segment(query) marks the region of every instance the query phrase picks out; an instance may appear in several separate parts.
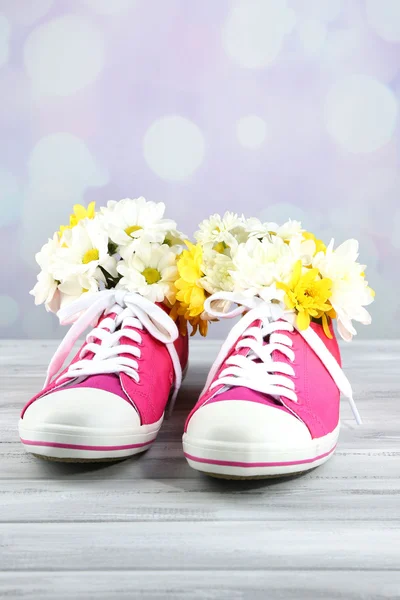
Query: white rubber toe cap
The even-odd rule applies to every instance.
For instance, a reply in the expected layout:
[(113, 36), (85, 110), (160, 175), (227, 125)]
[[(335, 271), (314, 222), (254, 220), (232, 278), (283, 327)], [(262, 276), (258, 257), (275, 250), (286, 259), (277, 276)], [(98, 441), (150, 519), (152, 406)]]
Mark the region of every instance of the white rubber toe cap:
[(294, 416), (280, 409), (254, 402), (239, 400), (225, 400), (206, 404), (197, 410), (191, 418), (188, 425), (187, 434), (191, 439), (201, 440), (209, 442), (248, 443), (281, 445), (283, 440), (285, 445), (301, 446), (310, 442), (312, 438), (307, 426)]
[(60, 389), (34, 401), (26, 410), (22, 420), (23, 426), (30, 429), (46, 428), (53, 425), (69, 427), (78, 427), (109, 430), (134, 429), (141, 426), (139, 415), (134, 407), (122, 398), (105, 390), (86, 387)]

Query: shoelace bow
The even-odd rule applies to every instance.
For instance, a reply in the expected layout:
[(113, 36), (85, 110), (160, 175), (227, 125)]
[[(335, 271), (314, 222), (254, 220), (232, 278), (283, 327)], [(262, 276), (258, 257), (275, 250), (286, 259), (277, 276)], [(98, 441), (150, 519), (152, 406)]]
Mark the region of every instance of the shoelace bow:
[[(277, 304), (268, 303), (257, 297), (249, 298), (239, 293), (229, 292), (219, 292), (209, 297), (205, 303), (205, 310), (210, 316), (221, 319), (244, 315), (232, 329), (223, 345), (209, 374), (202, 394), (208, 389), (213, 389), (221, 385), (230, 387), (243, 386), (277, 398), (282, 396), (294, 402), (298, 401), (294, 383), (289, 377), (296, 375), (290, 363), (273, 361), (273, 352), (277, 350), (293, 362), (295, 358), (291, 338), (283, 332), (291, 332), (296, 329), (325, 366), (340, 391), (348, 400), (355, 419), (359, 425), (362, 421), (353, 398), (351, 385), (340, 366), (320, 338), (311, 327), (301, 331), (295, 325), (295, 315), (293, 311), (285, 311)], [(249, 349), (246, 355), (237, 354), (227, 358), (232, 347)], [(226, 365), (215, 382), (214, 379), (222, 365)], [(250, 327), (256, 321), (261, 321), (261, 327)], [(229, 310), (231, 304), (237, 304), (236, 308)], [(269, 335), (269, 343), (263, 341)]]
[[(60, 376), (59, 381), (98, 374), (125, 373), (138, 383), (140, 379), (138, 359), (141, 354), (139, 346), (120, 343), (122, 338), (128, 338), (138, 345), (143, 341), (139, 331), (145, 329), (155, 338), (165, 344), (171, 357), (175, 375), (174, 391), (171, 401), (172, 406), (182, 381), (182, 369), (174, 343), (179, 334), (177, 327), (170, 317), (158, 306), (138, 294), (114, 289), (101, 291), (94, 295), (83, 296), (58, 312), (58, 316), (62, 324), (72, 323), (71, 327), (56, 351), (50, 362), (44, 387), (48, 385), (62, 368), (75, 343), (86, 329), (95, 324), (104, 312), (105, 318), (86, 336), (86, 343), (80, 353), (80, 360), (70, 366), (64, 375)], [(84, 358), (89, 354), (93, 354), (93, 358)], [(114, 318), (108, 317), (109, 314), (115, 314)], [(95, 343), (96, 338), (101, 343)]]

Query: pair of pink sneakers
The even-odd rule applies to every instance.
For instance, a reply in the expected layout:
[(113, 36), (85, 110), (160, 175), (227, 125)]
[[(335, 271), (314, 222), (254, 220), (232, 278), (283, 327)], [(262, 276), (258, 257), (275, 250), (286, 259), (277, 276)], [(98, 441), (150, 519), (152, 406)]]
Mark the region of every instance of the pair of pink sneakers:
[[(338, 345), (332, 330), (332, 339), (327, 338), (319, 324), (313, 322), (307, 330), (298, 330), (291, 317), (272, 304), (254, 298), (250, 301), (227, 293), (208, 298), (206, 309), (210, 315), (230, 317), (242, 315), (223, 344), (198, 401), (188, 417), (183, 436), (183, 452), (191, 467), (212, 475), (230, 478), (251, 478), (283, 475), (308, 470), (325, 462), (334, 453), (339, 433), (339, 392), (349, 396), (357, 421), (359, 417), (351, 397), (351, 388), (341, 369)], [(188, 364), (188, 338), (179, 334), (176, 325), (163, 308), (137, 294), (118, 290), (105, 290), (79, 300), (60, 311), (61, 321), (74, 323), (51, 361), (44, 389), (26, 404), (20, 417), (19, 428), (21, 440), (27, 451), (43, 457), (74, 462), (116, 460), (147, 450), (156, 439), (169, 403), (172, 408)], [(77, 339), (90, 325), (91, 329), (84, 343), (67, 368), (61, 370)], [(221, 299), (239, 306), (224, 315), (213, 312), (213, 301)]]

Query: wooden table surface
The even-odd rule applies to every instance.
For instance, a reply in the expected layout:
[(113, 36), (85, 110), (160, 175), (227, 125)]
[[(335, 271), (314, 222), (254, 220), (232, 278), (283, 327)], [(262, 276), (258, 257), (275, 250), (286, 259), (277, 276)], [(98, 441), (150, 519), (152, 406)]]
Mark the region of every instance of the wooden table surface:
[(23, 403), (41, 387), (47, 363), (56, 347), (55, 341), (0, 341), (1, 392), (0, 401), (0, 598), (77, 599), (116, 600), (129, 599), (291, 599), (296, 600), (400, 598), (400, 341), (357, 342), (343, 347), (343, 360), (365, 425), (357, 427), (345, 402), (342, 407), (342, 430), (337, 452), (329, 462), (307, 474), (286, 479), (259, 480), (251, 482), (217, 480), (202, 475), (189, 468), (182, 454), (181, 438), (184, 421), (199, 392), (219, 345), (216, 341), (194, 341), (191, 347), (190, 368), (171, 419), (165, 422), (155, 445), (146, 453), (119, 463), (75, 465), (43, 461), (26, 454), (18, 440), (17, 423)]

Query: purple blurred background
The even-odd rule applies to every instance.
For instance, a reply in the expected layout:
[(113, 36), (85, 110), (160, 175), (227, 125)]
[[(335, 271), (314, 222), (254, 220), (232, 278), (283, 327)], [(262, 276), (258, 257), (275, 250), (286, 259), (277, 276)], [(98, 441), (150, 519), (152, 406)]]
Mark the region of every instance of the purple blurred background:
[[(55, 317), (36, 307), (28, 293), (36, 280), (35, 252), (68, 217), (72, 204), (140, 196), (166, 203), (168, 215), (178, 221), (179, 228), (191, 235), (199, 221), (212, 212), (236, 211), (268, 220), (301, 219), (305, 227), (328, 240), (360, 239), (362, 261), (368, 264), (368, 279), (377, 292), (377, 302), (371, 307), (373, 325), (360, 331), (360, 337), (397, 337), (400, 331), (399, 270), (400, 226), (399, 190), (400, 2), (396, 0), (99, 0), (0, 0), (0, 244), (2, 260), (0, 299), (0, 337), (57, 337), (63, 333)], [(224, 326), (212, 326), (213, 337), (223, 336)]]

